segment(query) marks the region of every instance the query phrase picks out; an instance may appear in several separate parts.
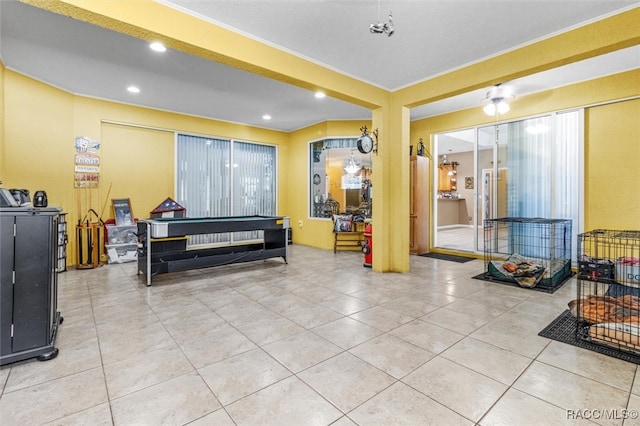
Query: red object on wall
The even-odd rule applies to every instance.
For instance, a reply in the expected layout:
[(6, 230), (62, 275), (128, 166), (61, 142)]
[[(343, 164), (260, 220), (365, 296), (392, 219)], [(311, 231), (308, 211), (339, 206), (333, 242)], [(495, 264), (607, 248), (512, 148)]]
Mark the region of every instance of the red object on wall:
[(372, 239), (372, 226), (369, 222), (365, 227), (364, 234), (364, 243), (362, 249), (364, 253), (364, 262), (362, 266), (372, 268), (372, 248), (373, 244)]

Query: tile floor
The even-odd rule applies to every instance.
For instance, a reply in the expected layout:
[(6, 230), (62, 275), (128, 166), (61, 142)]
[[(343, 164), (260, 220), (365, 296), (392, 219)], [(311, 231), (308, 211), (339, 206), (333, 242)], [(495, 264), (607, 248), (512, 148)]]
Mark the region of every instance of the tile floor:
[[(470, 279), (484, 268), (480, 260), (462, 264), (411, 256), (411, 273), (376, 273), (362, 267), (362, 254), (353, 251), (339, 253), (292, 245), (289, 265), (273, 260), (158, 276), (149, 289), (136, 274), (136, 264), (106, 265), (94, 270), (71, 270), (59, 275), (59, 308), (64, 318), (58, 337), (59, 357), (48, 362), (24, 361), (0, 368), (0, 423), (4, 425), (340, 425), (490, 425), (623, 424), (621, 417), (633, 417), (640, 406), (640, 387), (636, 365), (542, 338), (536, 334), (562, 312), (574, 296), (576, 283), (572, 280), (553, 295)], [(626, 419), (625, 425), (640, 424), (639, 419)]]

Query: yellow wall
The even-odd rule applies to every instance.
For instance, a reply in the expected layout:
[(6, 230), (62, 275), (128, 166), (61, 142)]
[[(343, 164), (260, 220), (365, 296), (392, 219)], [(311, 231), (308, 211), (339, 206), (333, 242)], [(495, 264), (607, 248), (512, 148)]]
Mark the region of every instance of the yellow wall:
[[(640, 210), (640, 191), (636, 191), (640, 177), (638, 162), (640, 158), (640, 101), (636, 100), (591, 107), (587, 106), (640, 96), (640, 69), (626, 72), (522, 97), (513, 102), (511, 112), (499, 118), (502, 122), (555, 111), (586, 107), (585, 150), (585, 230), (598, 228), (629, 229), (640, 229), (638, 214)], [(421, 138), (430, 142), (430, 152), (433, 148), (432, 134), (494, 123), (490, 117), (486, 116), (479, 107), (414, 121), (411, 124), (411, 141)], [(612, 185), (614, 179), (623, 185)]]
[(640, 99), (588, 108), (585, 115), (585, 137), (586, 141), (585, 164), (585, 191), (586, 195), (585, 210), (585, 230), (602, 229), (640, 230)]
[(332, 136), (351, 136), (358, 137), (361, 133), (359, 129), (364, 125), (371, 126), (371, 122), (360, 120), (353, 121), (343, 120), (320, 123), (291, 133), (289, 173), (292, 178), (289, 182), (290, 186), (288, 193), (288, 211), (291, 218), (291, 225), (293, 229), (293, 238), (295, 243), (327, 249), (333, 249), (332, 221), (328, 219), (309, 217), (310, 182), (309, 169), (309, 142)]
[[(46, 190), (50, 206), (60, 206), (67, 215), (69, 231), (68, 265), (76, 263), (75, 226), (92, 208), (105, 220), (113, 217), (111, 198), (130, 198), (134, 215), (140, 218), (148, 217), (150, 211), (167, 197), (174, 197), (174, 130), (184, 132), (253, 141), (276, 145), (278, 152), (278, 214), (287, 215), (289, 179), (289, 135), (285, 133), (213, 120), (154, 110), (73, 95), (9, 70), (3, 69), (5, 108), (3, 120), (8, 143), (3, 146), (1, 163), (5, 166), (0, 177), (5, 188), (27, 188), (32, 194), (37, 190)], [(101, 141), (101, 186), (94, 190), (74, 188), (73, 157), (75, 153), (74, 142), (76, 136), (85, 136)], [(131, 124), (170, 130), (162, 131), (108, 122)]]

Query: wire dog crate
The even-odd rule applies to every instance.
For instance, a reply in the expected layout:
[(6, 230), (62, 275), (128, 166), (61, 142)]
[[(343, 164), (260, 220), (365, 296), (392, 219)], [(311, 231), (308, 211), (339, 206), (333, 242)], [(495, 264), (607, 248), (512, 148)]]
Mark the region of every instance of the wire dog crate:
[(571, 268), (572, 238), (572, 221), (568, 219), (553, 219), (509, 217), (505, 218), (489, 219), (484, 220), (484, 262), (485, 268), (484, 275), (485, 279), (515, 283), (523, 287), (536, 287), (550, 291), (559, 287), (572, 275)]
[(600, 229), (578, 235), (578, 274), (577, 299), (569, 303), (570, 310), (577, 318), (577, 337), (621, 351), (640, 354), (640, 231), (621, 231)]

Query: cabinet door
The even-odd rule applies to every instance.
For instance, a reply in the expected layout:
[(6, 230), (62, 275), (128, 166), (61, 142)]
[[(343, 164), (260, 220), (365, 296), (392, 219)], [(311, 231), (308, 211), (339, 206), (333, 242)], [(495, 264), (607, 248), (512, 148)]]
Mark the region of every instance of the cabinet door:
[(11, 325), (13, 321), (13, 270), (14, 248), (14, 224), (15, 216), (2, 214), (0, 217), (0, 316), (0, 355), (11, 354)]
[(13, 340), (13, 352), (35, 348), (48, 344), (50, 312), (50, 300), (52, 267), (51, 216), (27, 215), (17, 215), (16, 220), (15, 253), (15, 276), (13, 314), (14, 333)]
[(415, 196), (416, 174), (416, 158), (412, 157), (410, 160), (410, 215), (415, 215), (415, 204), (414, 200)]
[(450, 169), (451, 170), (450, 166), (443, 166), (439, 166), (438, 181), (438, 191), (448, 192), (452, 190), (451, 181), (449, 174)]

